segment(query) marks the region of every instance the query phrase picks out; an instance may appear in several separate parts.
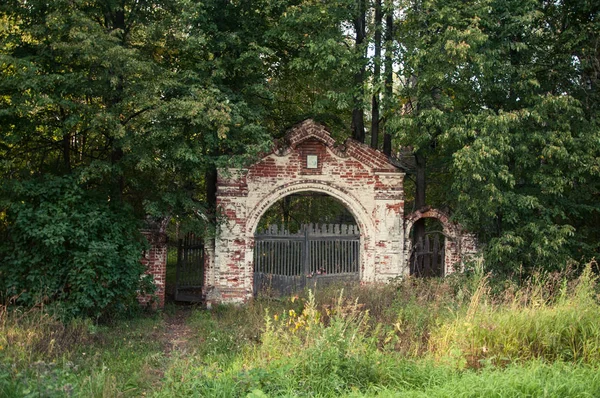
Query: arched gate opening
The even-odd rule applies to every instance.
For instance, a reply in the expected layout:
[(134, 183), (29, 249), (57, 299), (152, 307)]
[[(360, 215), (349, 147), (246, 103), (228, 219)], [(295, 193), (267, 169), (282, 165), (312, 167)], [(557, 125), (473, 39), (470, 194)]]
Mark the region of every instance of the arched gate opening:
[(451, 238), (444, 233), (444, 228), (441, 222), (435, 218), (425, 218), (425, 234), (415, 241), (414, 233), (414, 229), (410, 231), (408, 239), (413, 242), (409, 258), (410, 275), (418, 277), (441, 277), (445, 275), (445, 252), (446, 240)]
[[(407, 216), (405, 222), (406, 237), (405, 246), (405, 256), (410, 268), (410, 274), (418, 277), (439, 276), (445, 276), (458, 270), (464, 260), (472, 255), (476, 250), (473, 236), (462, 232), (459, 225), (451, 221), (449, 215), (437, 209), (426, 207)], [(422, 240), (413, 243), (413, 226), (419, 219), (425, 219), (426, 225), (426, 233)]]
[(334, 283), (346, 283), (360, 280), (360, 230), (351, 212), (346, 209), (343, 204), (331, 196), (314, 192), (301, 192), (283, 197), (270, 207), (261, 218), (254, 237), (253, 290), (255, 295), (291, 295), (308, 287), (315, 288)]
[[(403, 220), (403, 173), (381, 153), (349, 138), (343, 145), (337, 145), (325, 127), (307, 119), (290, 130), (283, 140), (275, 143), (271, 152), (249, 167), (242, 169), (219, 169), (216, 203), (221, 214), (214, 246), (214, 261), (206, 269), (206, 302), (243, 302), (251, 298), (262, 275), (303, 278), (307, 280), (325, 279), (325, 275), (346, 274), (365, 282), (385, 281), (407, 272), (404, 261), (403, 243), (404, 239)], [(308, 194), (326, 195), (336, 200), (351, 214), (354, 224), (350, 225), (340, 220), (301, 222), (293, 230), (289, 221), (268, 228), (262, 224), (263, 216), (269, 217), (269, 210), (280, 201)], [(278, 260), (255, 268), (256, 259), (270, 258), (279, 252)], [(311, 255), (320, 250), (329, 254)], [(308, 278), (317, 275), (317, 279)]]

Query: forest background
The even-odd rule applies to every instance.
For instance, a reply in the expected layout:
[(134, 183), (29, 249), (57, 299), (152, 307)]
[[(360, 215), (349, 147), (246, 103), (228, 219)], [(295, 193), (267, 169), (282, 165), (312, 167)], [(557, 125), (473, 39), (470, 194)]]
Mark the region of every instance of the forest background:
[(487, 270), (504, 276), (525, 275), (537, 270), (554, 271), (595, 258), (600, 247), (600, 130), (598, 124), (600, 61), (600, 10), (595, 1), (493, 0), (342, 0), (338, 1), (132, 0), (6, 0), (0, 7), (0, 291), (3, 302), (15, 297), (19, 304), (62, 301), (73, 316), (119, 312), (135, 301), (135, 290), (148, 288), (138, 257), (145, 245), (138, 231), (145, 217), (171, 217), (200, 226), (199, 212), (214, 217), (216, 167), (247, 164), (294, 124), (309, 117), (325, 124), (339, 141), (351, 137), (381, 150), (408, 168), (409, 209), (430, 205), (445, 209), (481, 240)]

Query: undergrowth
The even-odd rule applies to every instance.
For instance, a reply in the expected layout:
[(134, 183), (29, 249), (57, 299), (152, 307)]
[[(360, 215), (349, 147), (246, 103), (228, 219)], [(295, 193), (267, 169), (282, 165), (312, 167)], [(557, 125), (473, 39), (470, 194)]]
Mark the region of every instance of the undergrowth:
[(120, 320), (111, 325), (96, 325), (89, 319), (73, 319), (64, 323), (64, 317), (44, 307), (40, 307), (26, 310), (1, 306), (0, 311), (0, 397), (69, 397), (73, 396), (96, 397), (138, 396), (162, 377), (162, 365), (164, 361), (160, 342), (155, 337), (163, 326), (161, 319), (155, 316), (138, 316), (131, 320)]
[(490, 289), (486, 278), (482, 279), (465, 311), (460, 312), (453, 321), (442, 324), (434, 332), (430, 340), (430, 351), (441, 359), (448, 357), (464, 361), (463, 366), (478, 367), (485, 363), (501, 364), (540, 359), (547, 361), (566, 361), (596, 364), (600, 362), (600, 308), (598, 304), (597, 281), (590, 264), (578, 279), (570, 283), (565, 278), (560, 283), (560, 287), (553, 296), (547, 293), (550, 289), (544, 289), (550, 278), (543, 278), (534, 284), (529, 284), (524, 288), (499, 299), (490, 295)]
[(243, 306), (218, 306), (211, 311), (196, 309), (186, 321), (191, 333), (183, 350), (165, 351), (165, 341), (169, 339), (162, 317), (142, 315), (106, 326), (76, 319), (66, 323), (44, 309), (24, 311), (0, 307), (0, 396), (56, 396), (257, 397), (274, 396), (357, 397), (554, 396), (559, 397), (600, 396), (600, 311), (597, 279), (590, 264), (577, 279), (570, 273), (537, 275), (519, 284), (505, 281), (498, 283), (483, 275), (456, 275), (442, 279), (405, 279), (382, 285), (362, 285), (332, 286), (292, 297), (278, 299), (258, 298)]

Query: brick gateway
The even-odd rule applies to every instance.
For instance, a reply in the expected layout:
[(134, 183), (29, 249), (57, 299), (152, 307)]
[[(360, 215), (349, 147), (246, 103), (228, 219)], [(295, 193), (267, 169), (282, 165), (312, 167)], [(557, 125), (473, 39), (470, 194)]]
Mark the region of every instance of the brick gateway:
[[(327, 194), (341, 202), (352, 214), (360, 231), (360, 282), (385, 282), (391, 278), (408, 274), (411, 245), (408, 237), (414, 222), (423, 217), (435, 217), (442, 223), (446, 237), (445, 266), (444, 274), (453, 272), (466, 257), (475, 251), (473, 238), (467, 235), (442, 212), (434, 209), (423, 209), (404, 217), (404, 173), (390, 162), (384, 154), (349, 138), (343, 145), (337, 145), (325, 127), (309, 119), (292, 128), (283, 140), (274, 144), (274, 149), (257, 162), (246, 169), (223, 169), (218, 171), (217, 202), (221, 217), (214, 242), (206, 242), (205, 283), (204, 291), (206, 303), (228, 302), (243, 303), (253, 296), (253, 261), (256, 230), (263, 213), (280, 199), (293, 193), (310, 192)], [(153, 261), (152, 273), (158, 281), (164, 280)]]

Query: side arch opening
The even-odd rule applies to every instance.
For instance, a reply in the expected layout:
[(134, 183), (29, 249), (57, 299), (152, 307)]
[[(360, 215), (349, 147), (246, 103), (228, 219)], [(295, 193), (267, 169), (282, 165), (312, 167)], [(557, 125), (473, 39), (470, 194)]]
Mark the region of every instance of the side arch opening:
[[(422, 210), (414, 212), (406, 218), (406, 239), (405, 243), (406, 253), (406, 260), (408, 263), (411, 275), (418, 277), (442, 277), (447, 275), (451, 271), (452, 267), (451, 260), (457, 258), (457, 234), (456, 227), (450, 220), (448, 215), (436, 209), (426, 208)], [(425, 224), (424, 233), (416, 238), (414, 225), (419, 221)]]
[(445, 232), (442, 224), (438, 218), (424, 218), (425, 230), (424, 234), (418, 238), (414, 236), (415, 232), (414, 228), (408, 233), (408, 238), (412, 244), (411, 250), (409, 254), (409, 265), (410, 275), (418, 277), (441, 277), (445, 275), (446, 264), (445, 263), (445, 253), (446, 243), (449, 238)]

